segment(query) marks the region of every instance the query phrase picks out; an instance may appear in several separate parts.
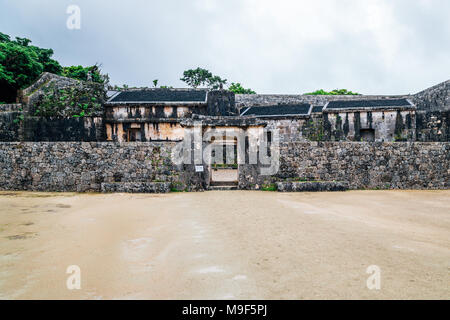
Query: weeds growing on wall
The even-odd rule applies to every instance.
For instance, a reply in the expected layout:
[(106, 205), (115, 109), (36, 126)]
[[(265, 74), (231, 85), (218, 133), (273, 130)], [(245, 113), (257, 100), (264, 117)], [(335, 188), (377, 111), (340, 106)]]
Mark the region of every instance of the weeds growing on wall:
[(236, 94), (256, 94), (256, 92), (249, 88), (245, 88), (239, 83), (231, 83), (231, 84), (228, 89), (230, 91), (235, 93)]
[(274, 192), (278, 190), (277, 185), (273, 183), (269, 184), (263, 184), (261, 190), (264, 191)]
[(18, 117), (13, 120), (13, 123), (16, 124), (21, 123), (24, 119), (24, 115), (22, 114), (21, 113)]
[(63, 89), (57, 89), (51, 85), (48, 87), (43, 89), (44, 93), (35, 111), (35, 116), (49, 116), (78, 117), (91, 116), (102, 111), (102, 106), (104, 90), (102, 86), (94, 86), (90, 87), (80, 86)]
[(321, 119), (315, 120), (317, 121), (311, 120), (309, 121), (304, 124), (302, 129), (300, 130), (304, 132), (308, 140), (313, 141), (323, 141), (324, 139), (324, 131), (323, 122)]
[(360, 93), (353, 92), (346, 89), (337, 89), (330, 91), (329, 92), (322, 89), (320, 89), (310, 93), (306, 93), (303, 95), (360, 95)]

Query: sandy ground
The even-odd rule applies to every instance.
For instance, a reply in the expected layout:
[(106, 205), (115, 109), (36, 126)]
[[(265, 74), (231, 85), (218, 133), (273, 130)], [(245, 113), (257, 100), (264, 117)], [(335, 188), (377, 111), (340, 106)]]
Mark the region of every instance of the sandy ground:
[[(341, 193), (312, 193), (284, 194), (268, 192), (218, 192), (184, 193), (162, 195), (13, 193), (0, 192), (0, 299), (7, 299), (225, 299), (371, 299), (450, 298), (450, 191), (356, 191)], [(68, 290), (66, 286), (66, 268), (77, 264), (81, 269), (81, 290)], [(366, 268), (375, 264), (381, 268), (381, 290), (368, 290)]]

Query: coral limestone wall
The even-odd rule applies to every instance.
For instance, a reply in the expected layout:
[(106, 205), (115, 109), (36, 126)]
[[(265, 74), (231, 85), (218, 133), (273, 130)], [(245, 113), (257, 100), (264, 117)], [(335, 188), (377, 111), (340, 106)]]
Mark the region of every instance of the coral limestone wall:
[[(39, 142), (2, 142), (0, 146), (0, 190), (72, 191), (131, 190), (141, 190), (146, 193), (156, 189), (166, 192), (169, 187), (181, 191), (197, 191), (206, 188), (209, 175), (205, 172), (198, 173), (189, 165), (174, 165), (171, 158), (174, 142), (134, 142), (130, 143), (104, 142)], [(290, 179), (317, 181), (333, 181), (346, 182), (350, 189), (370, 188), (397, 189), (448, 189), (450, 185), (450, 142), (411, 142), (389, 143), (349, 142), (289, 142), (280, 144), (280, 166), (278, 172), (271, 176), (261, 176), (257, 165), (239, 165), (239, 188), (244, 189), (260, 189), (263, 184)]]
[(281, 144), (280, 170), (276, 176), (281, 179), (290, 178), (304, 178), (309, 180), (338, 181), (346, 181), (352, 189), (362, 188), (427, 189), (448, 189), (450, 185), (450, 143), (422, 143), (418, 142), (404, 143), (378, 143), (344, 142), (335, 143), (331, 142), (298, 142)]
[(169, 143), (133, 143), (121, 144), (117, 143), (49, 142), (34, 143), (30, 142), (23, 143), (0, 143), (0, 190), (69, 191), (100, 191), (103, 184), (140, 182), (144, 183), (157, 182), (165, 182), (176, 183), (182, 181), (182, 174), (172, 163), (170, 155), (173, 144)]

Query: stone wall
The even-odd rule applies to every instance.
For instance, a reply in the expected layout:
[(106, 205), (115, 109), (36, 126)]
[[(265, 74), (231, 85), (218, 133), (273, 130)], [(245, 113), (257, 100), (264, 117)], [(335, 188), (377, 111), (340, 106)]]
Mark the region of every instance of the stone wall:
[(6, 142), (18, 141), (20, 133), (20, 124), (19, 120), (22, 113), (20, 112), (0, 112), (0, 141), (8, 141)]
[[(373, 110), (375, 111), (337, 112), (329, 112), (321, 114), (314, 114), (308, 118), (304, 118), (292, 117), (288, 118), (264, 119), (267, 124), (266, 128), (270, 130), (278, 130), (281, 142), (308, 141), (368, 141), (383, 142), (406, 141), (415, 141), (416, 137), (416, 123), (415, 112), (412, 110)], [(373, 129), (373, 139), (366, 139), (362, 133), (368, 129)], [(439, 124), (429, 124), (431, 120), (427, 118), (427, 125), (434, 127)], [(433, 135), (428, 135), (429, 139), (424, 141), (432, 141)], [(446, 141), (442, 135), (437, 141)]]
[(296, 179), (308, 181), (338, 181), (348, 183), (349, 189), (362, 189), (366, 188), (383, 189), (450, 189), (450, 143), (444, 143), (435, 142), (431, 143), (411, 142), (386, 143), (350, 142), (290, 142), (280, 144), (280, 167), (278, 173), (272, 176), (260, 176), (258, 165), (240, 165), (239, 183), (240, 189), (260, 189), (264, 185), (288, 179)]
[(444, 82), (427, 89), (412, 96), (411, 99), (416, 105), (419, 110), (426, 110), (430, 111), (443, 110), (450, 110), (450, 80)]
[(416, 141), (437, 141), (446, 142), (450, 141), (450, 108), (449, 110), (435, 111), (420, 111), (416, 112), (416, 122), (417, 130)]
[[(27, 88), (19, 92), (19, 99), (22, 103), (26, 112), (31, 116), (40, 115), (46, 110), (41, 110), (41, 114), (36, 114), (37, 110), (41, 109), (40, 105), (44, 97), (54, 97), (54, 110), (48, 110), (45, 112), (53, 114), (43, 114), (49, 116), (71, 117), (76, 108), (73, 104), (84, 103), (90, 104), (85, 113), (94, 116), (103, 116), (103, 109), (102, 105), (106, 98), (106, 92), (103, 84), (87, 81), (82, 81), (46, 72), (45, 71), (34, 84)], [(61, 100), (61, 90), (68, 90), (71, 89), (76, 91), (73, 97), (68, 96)], [(86, 97), (80, 99), (79, 95), (83, 95)], [(91, 100), (95, 98), (95, 103)], [(93, 105), (97, 105), (94, 109)], [(73, 98), (77, 101), (72, 101)]]
[[(0, 147), (0, 190), (67, 191), (91, 191), (98, 192), (107, 187), (108, 190), (125, 190), (129, 188), (148, 190), (161, 186), (167, 191), (167, 184), (179, 191), (200, 191), (208, 187), (209, 172), (195, 172), (194, 165), (175, 165), (170, 158), (175, 142), (144, 142), (128, 143), (106, 142), (97, 143), (75, 142), (1, 142)], [(261, 176), (259, 165), (239, 165), (239, 189), (260, 189), (264, 184), (291, 179), (314, 181), (337, 181), (347, 183), (350, 189), (376, 188), (389, 189), (450, 189), (450, 143), (444, 142), (424, 143), (420, 142), (380, 143), (352, 142), (289, 142), (280, 144), (280, 170), (273, 176)], [(167, 183), (158, 186), (152, 183)]]
[(450, 185), (450, 143), (422, 143), (418, 142), (380, 143), (342, 142), (338, 143), (324, 142), (317, 142), (301, 143), (285, 143), (281, 145), (280, 169), (276, 178), (305, 178), (309, 180), (338, 181), (347, 181), (351, 189), (367, 188), (420, 189), (448, 189)]
[[(364, 141), (383, 142), (406, 141), (414, 141), (416, 137), (416, 122), (414, 110), (397, 110), (394, 109), (390, 110), (357, 111), (353, 112), (336, 112), (338, 111), (328, 112), (323, 114), (323, 128), (324, 132), (322, 141)], [(367, 140), (361, 132), (368, 129), (373, 130), (373, 137)]]
[(21, 117), (23, 117), (22, 110), (22, 104), (0, 104), (0, 141), (5, 141), (10, 142), (18, 140), (20, 133)]
[(20, 138), (20, 141), (36, 142), (41, 141), (53, 142), (64, 141), (66, 142), (73, 141), (85, 142), (106, 141), (103, 118), (99, 117), (64, 118), (58, 117), (25, 117), (21, 124), (23, 133)]
[(214, 116), (234, 116), (238, 115), (238, 111), (236, 107), (235, 100), (235, 94), (232, 92), (224, 90), (215, 90), (213, 91), (209, 91), (207, 97), (207, 115)]
[(82, 142), (105, 141), (106, 137), (105, 128), (102, 117), (82, 117), (78, 118), (66, 117), (33, 117), (27, 116), (23, 111), (11, 111), (9, 112), (0, 112), (0, 141), (4, 142), (25, 141), (33, 142), (44, 141), (54, 142), (59, 141), (77, 141)]
[(23, 143), (0, 143), (0, 190), (67, 191), (91, 191), (100, 192), (102, 183), (130, 183), (169, 182), (175, 184), (184, 184), (185, 179), (189, 179), (188, 173), (174, 166), (170, 157), (173, 143), (128, 143), (124, 144), (103, 142), (104, 143), (62, 142), (42, 142), (36, 143), (27, 142)]
[(266, 129), (269, 130), (278, 130), (279, 134), (279, 138), (281, 142), (299, 141), (322, 140), (321, 132), (323, 132), (321, 118), (316, 117), (312, 117), (308, 119), (302, 118), (295, 118), (291, 118), (279, 119), (270, 119), (265, 120), (267, 124)]

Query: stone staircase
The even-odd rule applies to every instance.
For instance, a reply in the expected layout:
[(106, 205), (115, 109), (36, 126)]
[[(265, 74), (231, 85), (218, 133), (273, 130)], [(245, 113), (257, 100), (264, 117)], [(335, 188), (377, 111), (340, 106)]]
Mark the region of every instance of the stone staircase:
[(223, 191), (238, 190), (238, 183), (233, 181), (232, 182), (226, 181), (224, 182), (212, 182), (210, 185), (209, 190), (220, 191), (218, 190)]

